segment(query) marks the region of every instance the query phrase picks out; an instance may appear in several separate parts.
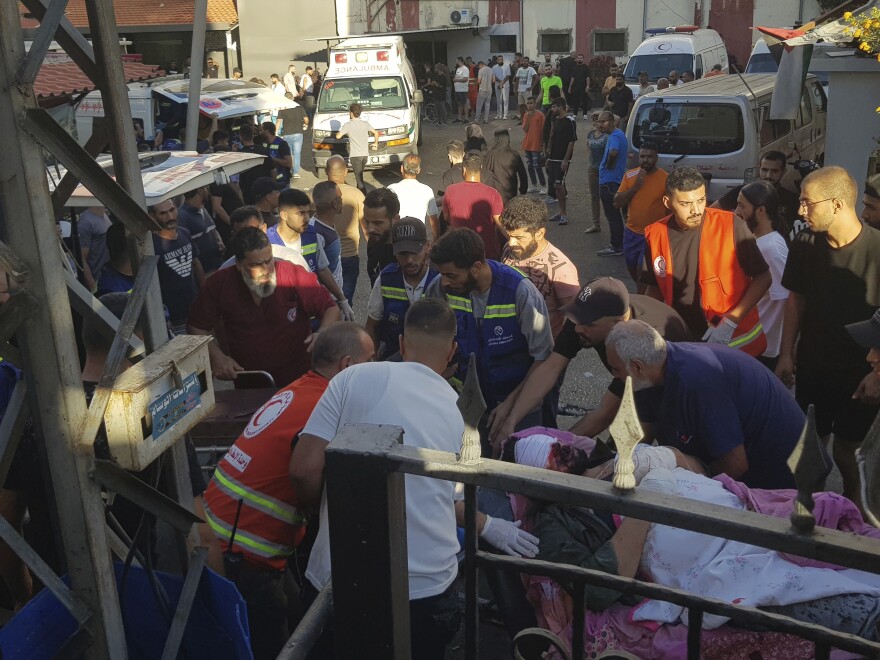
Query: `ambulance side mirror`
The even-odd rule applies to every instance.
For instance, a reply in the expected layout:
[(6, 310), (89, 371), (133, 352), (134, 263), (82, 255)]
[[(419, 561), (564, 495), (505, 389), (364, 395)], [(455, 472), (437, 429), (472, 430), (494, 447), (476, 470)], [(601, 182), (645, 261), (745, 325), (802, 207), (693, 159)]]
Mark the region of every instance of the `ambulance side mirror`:
[(423, 103), (424, 99), (422, 90), (416, 89), (418, 90), (414, 90), (413, 94), (412, 99), (414, 103)]

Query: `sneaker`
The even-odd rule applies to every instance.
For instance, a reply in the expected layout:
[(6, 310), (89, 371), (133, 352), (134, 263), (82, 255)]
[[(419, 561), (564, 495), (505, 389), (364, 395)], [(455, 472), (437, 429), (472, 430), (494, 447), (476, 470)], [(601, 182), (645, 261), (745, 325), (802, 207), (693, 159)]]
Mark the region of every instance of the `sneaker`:
[(507, 116), (503, 116), (501, 119), (504, 121), (507, 121), (508, 119), (508, 117)]
[(547, 195), (548, 190), (546, 186), (542, 186), (538, 191), (538, 194), (543, 195)]
[(548, 195), (543, 200), (545, 204), (554, 204), (558, 203), (558, 200)]
[(539, 188), (536, 186), (530, 186), (527, 191), (527, 194), (534, 194), (539, 192)]
[(294, 173), (296, 174), (293, 174), (293, 178), (296, 179), (300, 179), (301, 177), (302, 176), (298, 173)]
[(567, 225), (569, 221), (568, 220), (567, 216), (558, 216), (559, 218), (558, 222), (560, 226), (563, 225)]
[(599, 226), (597, 225), (593, 225), (589, 227), (583, 232), (586, 234), (599, 233), (601, 230)]
[(622, 248), (619, 249), (609, 245), (602, 249), (597, 252), (597, 256), (620, 256), (624, 254)]
[(500, 120), (501, 118), (501, 116), (497, 115), (493, 118), (496, 120)]
[(562, 216), (558, 213), (548, 218), (548, 222), (559, 222), (561, 223)]

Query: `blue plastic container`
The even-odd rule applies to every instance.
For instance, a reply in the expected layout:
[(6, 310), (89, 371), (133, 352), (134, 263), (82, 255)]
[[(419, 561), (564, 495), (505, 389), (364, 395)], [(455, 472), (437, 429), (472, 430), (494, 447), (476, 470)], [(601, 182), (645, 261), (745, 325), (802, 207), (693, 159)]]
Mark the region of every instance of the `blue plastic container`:
[[(178, 656), (182, 660), (252, 660), (245, 603), (233, 583), (206, 568), (202, 576)], [(0, 630), (0, 648), (3, 660), (51, 660), (77, 628), (75, 620), (48, 589), (45, 589)], [(153, 593), (146, 574), (142, 569), (132, 566), (127, 573), (125, 586), (121, 593), (124, 600), (122, 612), (130, 660), (159, 660), (170, 629), (170, 619), (166, 619)], [(183, 577), (155, 572), (169, 599), (172, 617), (183, 586)], [(114, 565), (118, 589), (122, 573), (122, 564), (118, 562)]]

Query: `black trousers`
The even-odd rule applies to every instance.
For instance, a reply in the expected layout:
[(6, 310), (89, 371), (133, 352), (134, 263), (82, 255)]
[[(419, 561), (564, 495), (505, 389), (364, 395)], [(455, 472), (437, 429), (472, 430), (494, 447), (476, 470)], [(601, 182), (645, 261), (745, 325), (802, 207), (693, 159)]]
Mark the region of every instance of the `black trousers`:
[(288, 622), (288, 599), (284, 587), (284, 571), (245, 569), (235, 578), (235, 583), (246, 603), (251, 644), (255, 660), (274, 660), (283, 647), (290, 634)]
[(351, 157), (349, 158), (356, 182), (356, 186), (362, 193), (366, 194), (365, 184), (363, 178), (363, 174), (368, 157), (362, 156), (360, 157)]

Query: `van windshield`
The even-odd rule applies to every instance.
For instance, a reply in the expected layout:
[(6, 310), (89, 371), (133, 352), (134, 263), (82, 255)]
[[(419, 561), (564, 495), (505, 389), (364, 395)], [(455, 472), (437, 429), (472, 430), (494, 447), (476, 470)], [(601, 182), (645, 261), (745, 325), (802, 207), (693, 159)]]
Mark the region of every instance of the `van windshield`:
[(746, 67), (745, 73), (776, 73), (778, 70), (778, 64), (770, 52), (765, 53), (756, 53), (751, 56)]
[(681, 73), (685, 71), (693, 71), (694, 59), (693, 54), (681, 53), (655, 53), (657, 54), (638, 55), (630, 58), (624, 70), (625, 81), (629, 83), (637, 83), (639, 71), (647, 72), (649, 82), (655, 82), (662, 77), (667, 77), (673, 69)]
[(402, 79), (394, 77), (382, 77), (378, 78), (337, 78), (325, 80), (318, 99), (318, 112), (325, 112), (346, 111), (353, 103), (359, 103), (364, 110), (375, 109), (403, 109), (407, 107), (407, 96)]
[(659, 101), (655, 103), (644, 103), (639, 106), (633, 121), (633, 146), (639, 148), (644, 140), (653, 143), (661, 154), (716, 155), (731, 153), (740, 150), (744, 144), (744, 123), (739, 105), (684, 102), (667, 102)]

